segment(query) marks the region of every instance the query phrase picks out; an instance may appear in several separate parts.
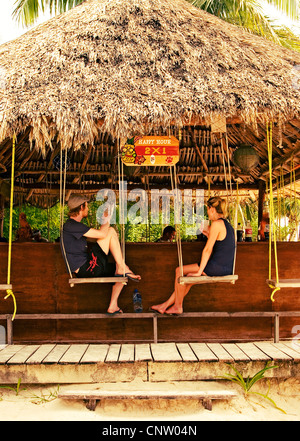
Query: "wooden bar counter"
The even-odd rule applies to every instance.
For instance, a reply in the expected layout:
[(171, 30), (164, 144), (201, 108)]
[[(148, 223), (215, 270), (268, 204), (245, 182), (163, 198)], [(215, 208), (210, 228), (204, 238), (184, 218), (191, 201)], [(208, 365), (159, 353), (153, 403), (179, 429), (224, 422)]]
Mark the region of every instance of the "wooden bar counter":
[[(14, 243), (12, 247), (12, 283), (17, 302), (17, 314), (38, 314), (53, 313), (70, 314), (105, 313), (109, 302), (112, 284), (96, 284), (80, 285), (70, 288), (68, 281), (69, 277), (61, 254), (60, 245), (52, 243)], [(222, 283), (193, 286), (184, 303), (184, 312), (235, 312), (300, 311), (300, 288), (284, 288), (275, 294), (275, 303), (270, 300), (271, 290), (266, 283), (268, 276), (268, 243), (254, 243), (238, 243), (236, 269), (239, 278), (235, 285)], [(108, 319), (46, 320), (14, 320), (14, 343), (79, 342), (148, 342), (153, 340), (152, 319)], [(174, 282), (174, 271), (178, 263), (176, 244), (157, 243), (127, 243), (126, 248), (126, 260), (131, 269), (143, 277), (140, 283), (129, 281), (121, 293), (119, 304), (124, 312), (133, 312), (132, 296), (134, 289), (138, 288), (142, 295), (144, 312), (148, 312), (150, 306), (163, 301), (172, 293)], [(246, 341), (271, 339), (273, 334), (274, 319), (270, 317), (201, 317), (160, 317), (158, 321), (158, 341), (188, 342), (197, 341)], [(287, 243), (283, 242), (278, 244), (279, 272), (280, 278), (295, 279), (300, 277), (300, 242)], [(184, 264), (194, 263), (200, 260), (203, 243), (182, 243)], [(282, 317), (280, 321), (280, 337), (290, 339), (295, 337), (295, 326), (300, 325), (300, 317)], [(0, 242), (0, 283), (6, 283), (7, 259), (8, 245)], [(11, 297), (4, 301), (6, 293), (2, 290), (0, 300), (0, 314), (13, 314), (13, 305)], [(0, 325), (6, 326), (5, 321), (0, 321)]]

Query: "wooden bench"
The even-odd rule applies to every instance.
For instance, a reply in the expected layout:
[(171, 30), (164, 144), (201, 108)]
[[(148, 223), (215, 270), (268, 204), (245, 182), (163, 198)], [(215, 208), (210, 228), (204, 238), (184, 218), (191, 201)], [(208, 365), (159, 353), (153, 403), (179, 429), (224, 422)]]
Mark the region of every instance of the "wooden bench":
[(273, 286), (275, 288), (300, 288), (300, 279), (280, 279), (279, 278), (278, 283), (276, 279), (267, 279), (266, 282), (270, 287), (270, 285)]
[(113, 277), (105, 277), (81, 278), (76, 278), (76, 277), (69, 279), (69, 281), (70, 287), (74, 287), (75, 285), (82, 284), (91, 284), (91, 283), (95, 284), (100, 283), (100, 284), (105, 283), (114, 283), (112, 284), (119, 283), (123, 283), (125, 286), (128, 282), (128, 278), (126, 277), (115, 277), (111, 276)]
[(12, 285), (10, 284), (0, 284), (0, 290), (6, 290), (4, 291), (8, 290), (12, 290)]
[(179, 277), (178, 283), (182, 285), (187, 284), (197, 285), (201, 284), (214, 283), (228, 283), (235, 284), (235, 283), (238, 279), (238, 275), (229, 275), (225, 276), (213, 276), (215, 277), (207, 276), (202, 276), (196, 277), (192, 276), (188, 277), (188, 276)]
[[(154, 313), (125, 313), (113, 315), (98, 313), (76, 314), (62, 314), (58, 313), (48, 314), (16, 314), (14, 320), (43, 320), (48, 319), (52, 320), (77, 319), (152, 319), (153, 323), (153, 342), (158, 343), (158, 327), (157, 320), (162, 318), (179, 319), (182, 317), (193, 318), (238, 318), (245, 317), (258, 318), (267, 317), (274, 318), (274, 334), (273, 338), (275, 343), (279, 343), (279, 323), (280, 317), (300, 317), (300, 311), (274, 311), (246, 312), (242, 311), (240, 312), (190, 312), (184, 313), (179, 316), (175, 316), (164, 314), (163, 315)], [(0, 315), (0, 320), (6, 320), (7, 324), (7, 344), (13, 344), (13, 323), (11, 314), (2, 315)]]
[(59, 393), (58, 398), (69, 400), (85, 400), (87, 409), (94, 411), (99, 400), (106, 399), (124, 400), (125, 399), (184, 399), (197, 399), (202, 400), (205, 409), (212, 411), (212, 401), (217, 399), (224, 400), (232, 399), (237, 396), (236, 392), (229, 390), (222, 389), (218, 390), (212, 390), (196, 390), (184, 391), (176, 390), (172, 391), (158, 390), (131, 390), (133, 391), (125, 390), (121, 391), (107, 390), (71, 390)]

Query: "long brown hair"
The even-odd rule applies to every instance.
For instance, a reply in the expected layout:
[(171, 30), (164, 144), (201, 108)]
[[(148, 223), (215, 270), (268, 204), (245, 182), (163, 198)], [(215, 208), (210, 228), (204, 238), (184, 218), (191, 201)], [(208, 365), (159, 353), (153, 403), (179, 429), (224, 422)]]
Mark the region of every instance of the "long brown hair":
[(214, 196), (216, 197), (210, 197), (207, 202), (207, 206), (210, 207), (214, 207), (216, 210), (218, 214), (222, 214), (226, 218), (228, 214), (227, 209), (227, 204), (226, 200), (218, 196)]

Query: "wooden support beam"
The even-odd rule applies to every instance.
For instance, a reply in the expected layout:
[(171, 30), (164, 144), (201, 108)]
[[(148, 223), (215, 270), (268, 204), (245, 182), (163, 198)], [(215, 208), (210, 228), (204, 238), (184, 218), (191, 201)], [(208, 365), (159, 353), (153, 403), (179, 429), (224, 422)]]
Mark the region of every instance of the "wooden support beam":
[(195, 134), (194, 130), (192, 130), (191, 126), (189, 126), (188, 131), (191, 137), (192, 142), (193, 146), (195, 149), (198, 155), (203, 166), (205, 171), (208, 172), (208, 168), (206, 163), (200, 150), (199, 146), (198, 146), (196, 141)]
[[(93, 183), (95, 184), (85, 185), (85, 192), (96, 192), (101, 189), (108, 189), (110, 185), (109, 183), (101, 184)], [(195, 184), (186, 183), (188, 184), (182, 184), (182, 189), (192, 189), (199, 188), (208, 189), (208, 186), (206, 182), (199, 184), (193, 183)], [(37, 190), (46, 189), (45, 184), (41, 183), (29, 183), (22, 186), (23, 189), (32, 189)], [(247, 183), (243, 184), (239, 184), (239, 189), (257, 190), (258, 188), (257, 183)], [(221, 191), (226, 190), (226, 186), (222, 183), (223, 184), (211, 184), (210, 189), (216, 191)], [(80, 190), (79, 184), (70, 184), (66, 183), (66, 191), (71, 190)], [(166, 184), (150, 183), (150, 189), (159, 189), (166, 188)], [(52, 184), (51, 189), (51, 194), (58, 194), (60, 188), (58, 184)], [(130, 184), (130, 182), (127, 186), (127, 190), (136, 189), (138, 184)], [(17, 187), (15, 193), (19, 193)], [(177, 188), (181, 189), (180, 184)]]
[(261, 180), (259, 180), (259, 184), (258, 188), (259, 192), (258, 197), (258, 229), (262, 219), (263, 213), (263, 209), (265, 197), (266, 186), (265, 181)]

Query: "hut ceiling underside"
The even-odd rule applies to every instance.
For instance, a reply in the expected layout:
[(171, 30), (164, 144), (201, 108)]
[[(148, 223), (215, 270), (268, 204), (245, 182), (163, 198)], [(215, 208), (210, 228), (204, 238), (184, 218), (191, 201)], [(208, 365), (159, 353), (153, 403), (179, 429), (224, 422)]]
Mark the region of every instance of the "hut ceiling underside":
[[(185, 127), (180, 133), (180, 160), (177, 166), (179, 188), (201, 188), (221, 191), (226, 189), (225, 172), (227, 176), (227, 188), (229, 184), (228, 164), (225, 150), (225, 170), (219, 133), (212, 133), (209, 127)], [(39, 206), (51, 206), (58, 201), (61, 179), (59, 161), (60, 157), (60, 145), (52, 144), (52, 148), (47, 148), (45, 156), (36, 148), (30, 149), (27, 132), (19, 136), (16, 148), (15, 179), (15, 202), (27, 202)], [(72, 192), (83, 192), (94, 195), (101, 188), (118, 189), (117, 145), (108, 134), (103, 134), (92, 146), (85, 146), (80, 150), (68, 149), (68, 166), (66, 178), (66, 191), (67, 196)], [(242, 124), (227, 125), (227, 132), (232, 183), (238, 182), (240, 189), (257, 189), (259, 180), (268, 179), (268, 164), (266, 134), (265, 127), (258, 126), (258, 131)], [(294, 165), (296, 179), (300, 178), (299, 170), (300, 158), (300, 120), (294, 120), (285, 124), (281, 133), (276, 123), (273, 128), (273, 178), (279, 177), (283, 173), (286, 185), (290, 183), (291, 169)], [(129, 188), (170, 188), (169, 168), (165, 167), (128, 167), (124, 166), (124, 175)], [(233, 151), (243, 143), (252, 145), (260, 156), (259, 164), (247, 174), (233, 163)], [(7, 140), (0, 145), (0, 180), (10, 180), (11, 164), (11, 140)], [(176, 128), (167, 133), (179, 137), (179, 133)], [(167, 134), (162, 131), (154, 134)]]

